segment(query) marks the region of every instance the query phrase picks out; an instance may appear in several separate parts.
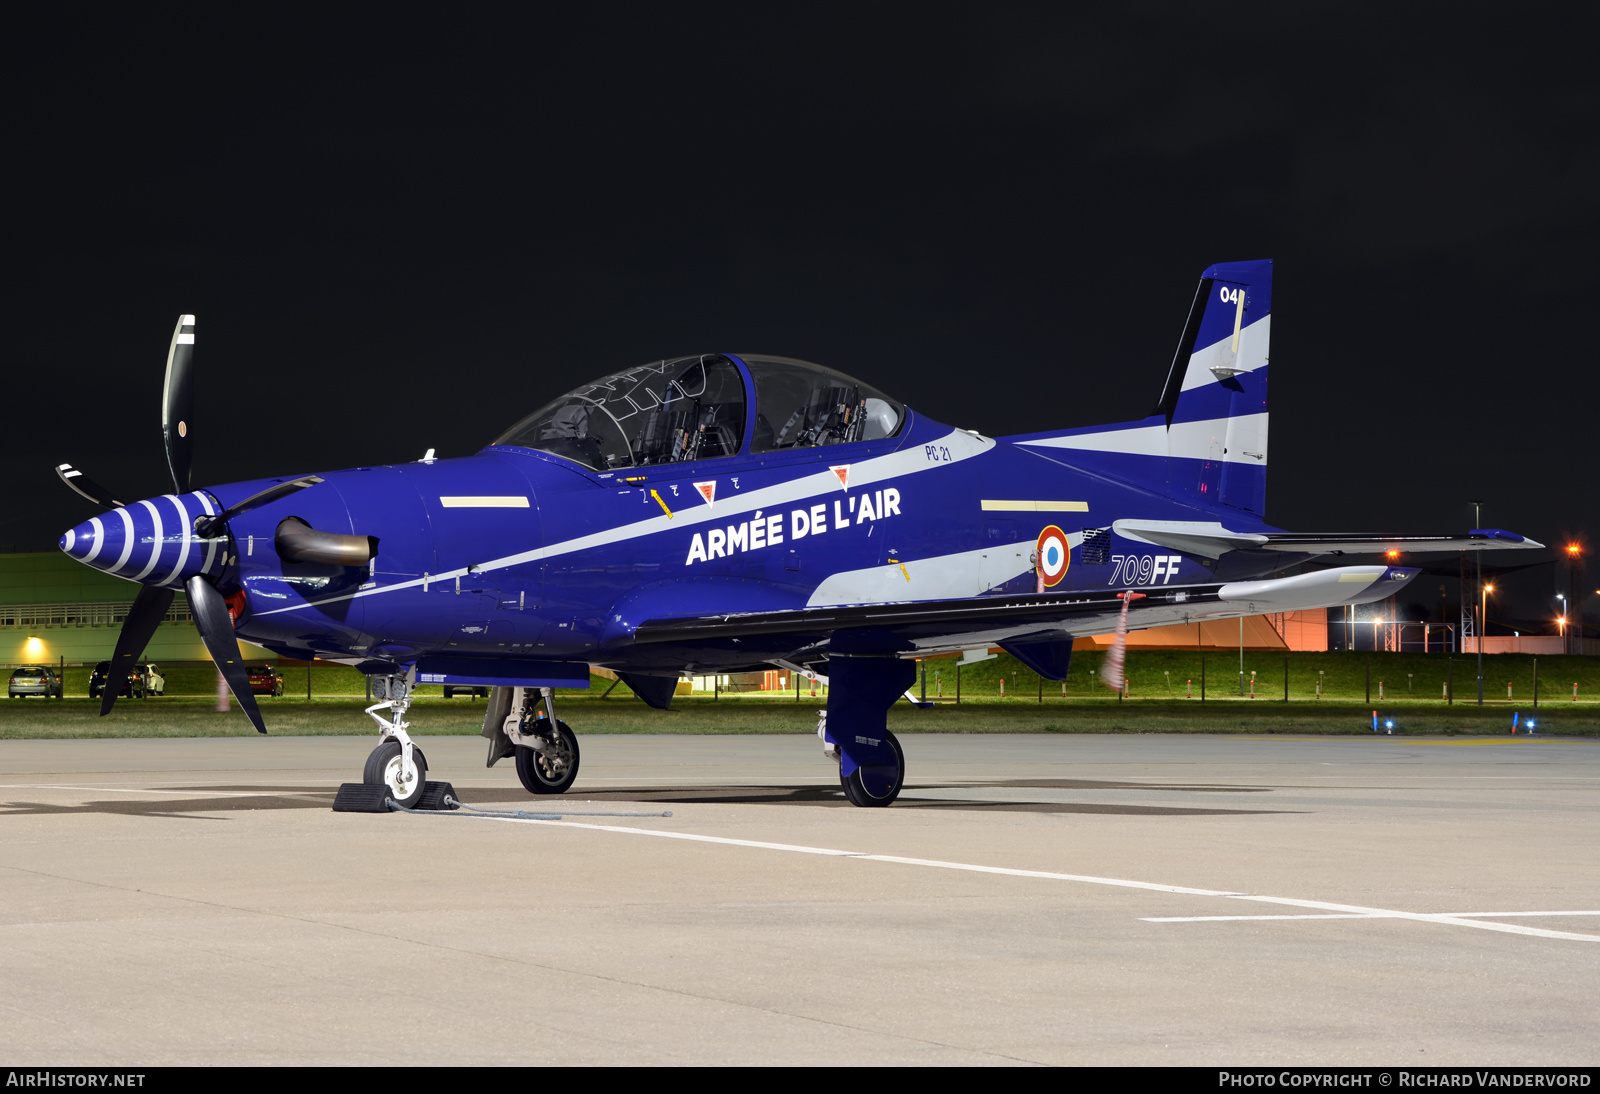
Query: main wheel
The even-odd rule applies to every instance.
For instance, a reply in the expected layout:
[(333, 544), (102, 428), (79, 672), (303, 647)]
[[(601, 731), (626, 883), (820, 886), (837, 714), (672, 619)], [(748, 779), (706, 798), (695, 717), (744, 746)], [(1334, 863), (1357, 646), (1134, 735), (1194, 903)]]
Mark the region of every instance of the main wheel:
[(386, 786), (396, 803), (409, 808), (414, 807), (423, 794), (427, 773), (427, 762), (421, 749), (413, 745), (413, 759), (417, 770), (415, 779), (409, 783), (402, 780), (402, 749), (398, 740), (387, 738), (376, 747), (366, 761), (363, 776), (363, 783)]
[(894, 734), (886, 731), (885, 738), (893, 753), (893, 763), (861, 765), (849, 776), (841, 776), (841, 783), (849, 802), (860, 807), (883, 807), (892, 803), (898, 796), (903, 786), (905, 767), (903, 750)]
[[(572, 784), (579, 768), (580, 754), (577, 739), (566, 723), (557, 720), (555, 738), (543, 753), (521, 746), (515, 747), (515, 764), (520, 781), (530, 793), (539, 795), (564, 793)], [(547, 728), (548, 720), (542, 719), (534, 726)]]

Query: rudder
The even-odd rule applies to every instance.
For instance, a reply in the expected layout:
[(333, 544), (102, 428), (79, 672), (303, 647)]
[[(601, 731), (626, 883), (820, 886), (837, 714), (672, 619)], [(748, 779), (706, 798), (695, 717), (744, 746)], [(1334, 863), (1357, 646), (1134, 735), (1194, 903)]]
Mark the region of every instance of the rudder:
[(1263, 260), (1213, 265), (1204, 272), (1156, 411), (1166, 419), (1169, 492), (1214, 506), (1228, 506), (1264, 516), (1268, 432), (1267, 371), (1269, 364), (1272, 261)]

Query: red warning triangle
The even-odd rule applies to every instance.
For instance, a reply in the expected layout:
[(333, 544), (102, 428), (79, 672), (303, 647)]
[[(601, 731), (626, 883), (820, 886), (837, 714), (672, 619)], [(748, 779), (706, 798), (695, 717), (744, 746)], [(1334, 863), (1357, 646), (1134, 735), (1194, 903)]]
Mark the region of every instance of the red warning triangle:
[(713, 481), (693, 483), (694, 487), (701, 495), (704, 499), (708, 507), (713, 506), (716, 487), (716, 483), (714, 479)]
[(840, 482), (842, 488), (848, 490), (848, 481), (850, 468), (848, 464), (840, 466), (832, 466), (829, 470), (834, 473)]

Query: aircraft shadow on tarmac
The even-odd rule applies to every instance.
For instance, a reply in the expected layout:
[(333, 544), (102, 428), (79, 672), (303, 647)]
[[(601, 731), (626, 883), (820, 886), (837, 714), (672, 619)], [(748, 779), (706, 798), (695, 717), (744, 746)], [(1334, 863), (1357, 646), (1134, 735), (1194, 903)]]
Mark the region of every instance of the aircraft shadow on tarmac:
[[(1181, 785), (1099, 780), (1051, 779), (1020, 779), (955, 783), (909, 784), (894, 808), (1004, 812), (1099, 814), (1138, 816), (1196, 816), (1281, 814), (1298, 810), (1211, 808), (1118, 803), (916, 798), (917, 791), (953, 791), (993, 789), (1106, 790), (1127, 790), (1193, 793), (1265, 793), (1269, 786)], [(132, 799), (93, 801), (70, 805), (18, 801), (0, 803), (0, 816), (102, 814), (214, 820), (226, 819), (208, 814), (285, 809), (328, 809), (336, 789), (325, 786), (230, 785), (168, 788), (196, 793), (196, 798), (155, 800)], [(594, 789), (575, 792), (563, 798), (535, 798), (519, 788), (459, 788), (457, 797), (466, 804), (557, 811), (562, 807), (591, 803), (688, 804), (760, 804), (844, 807), (848, 805), (841, 788), (823, 785), (722, 786)]]

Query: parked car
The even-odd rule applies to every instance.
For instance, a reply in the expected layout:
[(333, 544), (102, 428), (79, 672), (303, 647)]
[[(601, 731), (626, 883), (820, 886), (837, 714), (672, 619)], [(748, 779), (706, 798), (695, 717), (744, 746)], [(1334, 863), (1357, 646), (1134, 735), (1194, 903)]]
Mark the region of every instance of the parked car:
[(59, 699), (64, 697), (64, 684), (61, 677), (55, 669), (43, 666), (26, 666), (15, 669), (9, 678), (8, 693), (10, 698), (18, 698), (36, 695), (47, 697), (53, 696)]
[(485, 686), (456, 686), (444, 685), (442, 689), (444, 698), (452, 698), (458, 694), (464, 694), (474, 698), (482, 697), (487, 698), (491, 689)]
[(136, 665), (136, 670), (144, 677), (146, 692), (147, 694), (159, 696), (164, 695), (165, 685), (165, 678), (160, 672), (158, 666), (152, 663)]
[(283, 676), (268, 663), (257, 666), (247, 667), (251, 691), (257, 695), (282, 696), (284, 689)]
[[(137, 665), (127, 671), (126, 677), (120, 684), (117, 694), (121, 697), (138, 698), (143, 699), (149, 693), (145, 675), (140, 671), (141, 667)], [(89, 690), (89, 698), (100, 698), (105, 690), (107, 676), (111, 670), (111, 662), (102, 660), (95, 667), (91, 675)]]

